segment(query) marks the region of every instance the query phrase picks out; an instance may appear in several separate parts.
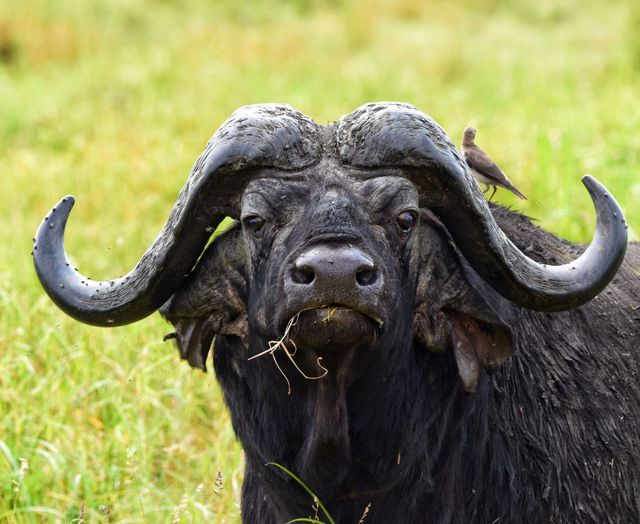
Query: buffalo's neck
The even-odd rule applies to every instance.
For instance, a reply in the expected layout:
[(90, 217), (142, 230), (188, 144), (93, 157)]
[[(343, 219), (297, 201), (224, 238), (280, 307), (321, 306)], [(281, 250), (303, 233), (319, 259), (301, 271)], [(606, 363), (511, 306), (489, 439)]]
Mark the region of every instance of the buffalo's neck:
[[(216, 369), (230, 409), (235, 429), (247, 453), (248, 475), (257, 474), (252, 468), (261, 469), (260, 476), (270, 477), (271, 488), (281, 486), (283, 498), (299, 488), (265, 466), (265, 462), (277, 462), (294, 471), (326, 503), (339, 512), (371, 502), (379, 506), (399, 495), (414, 507), (422, 507), (431, 514), (450, 515), (441, 522), (454, 521), (455, 507), (484, 495), (488, 483), (493, 487), (507, 481), (491, 465), (492, 457), (498, 453), (500, 444), (492, 437), (492, 394), (489, 379), (484, 377), (474, 395), (467, 395), (452, 378), (456, 376), (454, 359), (448, 354), (438, 355), (416, 348), (409, 342), (393, 347), (379, 347), (367, 355), (358, 355), (357, 372), (346, 377), (334, 372), (319, 380), (306, 380), (282, 359), (278, 361), (292, 388), (289, 395), (284, 378), (269, 358), (256, 361), (237, 360), (234, 366), (241, 372), (230, 375), (222, 370), (239, 353), (221, 343), (216, 346)], [(441, 495), (444, 488), (450, 495), (445, 500)], [(303, 494), (299, 499), (309, 502), (309, 497)]]

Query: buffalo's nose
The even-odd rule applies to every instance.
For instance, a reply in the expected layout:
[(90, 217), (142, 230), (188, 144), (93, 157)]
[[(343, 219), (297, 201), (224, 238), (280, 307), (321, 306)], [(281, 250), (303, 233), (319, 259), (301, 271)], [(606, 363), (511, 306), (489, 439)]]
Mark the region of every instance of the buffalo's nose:
[(289, 274), (289, 279), (294, 283), (300, 285), (308, 285), (319, 289), (335, 288), (358, 289), (373, 286), (380, 283), (380, 274), (373, 260), (359, 249), (351, 246), (336, 246), (323, 244), (310, 248), (297, 257)]

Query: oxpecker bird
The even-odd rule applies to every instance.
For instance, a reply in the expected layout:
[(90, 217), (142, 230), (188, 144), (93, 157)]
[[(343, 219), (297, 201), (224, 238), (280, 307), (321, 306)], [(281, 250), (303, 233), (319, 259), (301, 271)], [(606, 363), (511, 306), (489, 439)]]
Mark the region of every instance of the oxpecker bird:
[(461, 149), (465, 160), (470, 169), (472, 174), (476, 180), (486, 186), (485, 193), (489, 190), (489, 186), (494, 188), (489, 198), (490, 202), (498, 187), (502, 187), (511, 191), (520, 198), (526, 200), (526, 198), (510, 181), (503, 172), (480, 147), (477, 146), (474, 142), (477, 130), (472, 127), (467, 127), (464, 131), (462, 145)]

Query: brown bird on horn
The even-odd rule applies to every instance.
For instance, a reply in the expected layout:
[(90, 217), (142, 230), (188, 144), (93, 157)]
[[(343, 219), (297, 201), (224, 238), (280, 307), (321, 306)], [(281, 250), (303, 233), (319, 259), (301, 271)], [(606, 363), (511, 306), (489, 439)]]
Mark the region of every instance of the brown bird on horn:
[(462, 145), (461, 149), (465, 160), (470, 169), (472, 174), (476, 180), (486, 186), (484, 193), (488, 191), (490, 186), (494, 188), (489, 198), (490, 202), (498, 187), (502, 187), (511, 191), (520, 198), (526, 200), (526, 198), (510, 181), (502, 171), (481, 148), (477, 146), (474, 142), (477, 130), (472, 127), (467, 127), (464, 131)]

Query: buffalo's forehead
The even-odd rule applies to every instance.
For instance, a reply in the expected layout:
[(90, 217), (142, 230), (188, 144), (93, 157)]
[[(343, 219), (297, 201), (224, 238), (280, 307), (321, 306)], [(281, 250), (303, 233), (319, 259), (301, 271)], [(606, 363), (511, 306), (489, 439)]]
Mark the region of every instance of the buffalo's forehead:
[(418, 194), (413, 183), (401, 174), (399, 169), (377, 169), (366, 172), (349, 168), (334, 158), (325, 158), (315, 165), (294, 173), (275, 170), (264, 171), (249, 183), (242, 199), (243, 214), (249, 214), (260, 209), (269, 209), (271, 213), (284, 217), (304, 216), (309, 220), (328, 224), (357, 223), (359, 215), (375, 217), (379, 214), (398, 212), (408, 207), (418, 208)]
[(331, 184), (344, 185), (354, 190), (356, 181), (393, 173), (402, 176), (402, 168), (440, 166), (451, 161), (457, 152), (442, 129), (431, 118), (412, 106), (398, 103), (374, 103), (363, 106), (333, 124), (321, 127), (308, 117), (288, 105), (276, 104), (263, 104), (243, 107), (236, 111), (216, 132), (194, 167), (189, 183), (189, 191), (207, 190), (210, 182), (215, 184), (213, 174), (227, 173), (224, 183), (226, 194), (242, 194), (252, 179), (273, 176), (297, 185), (328, 188)]

